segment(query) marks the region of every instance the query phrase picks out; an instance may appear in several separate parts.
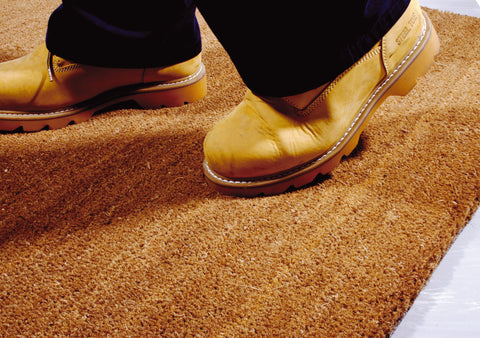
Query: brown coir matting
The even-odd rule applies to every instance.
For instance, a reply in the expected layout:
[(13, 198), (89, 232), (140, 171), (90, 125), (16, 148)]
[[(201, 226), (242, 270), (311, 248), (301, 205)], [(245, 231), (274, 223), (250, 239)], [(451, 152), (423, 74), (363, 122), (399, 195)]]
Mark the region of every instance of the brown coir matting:
[[(442, 50), (431, 70), (406, 98), (391, 98), (379, 110), (364, 133), (359, 148), (324, 180), (298, 191), (272, 197), (246, 199), (221, 196), (207, 187), (202, 176), (202, 142), (206, 132), (242, 98), (245, 88), (223, 49), (203, 22), (204, 58), (209, 74), (209, 95), (203, 101), (176, 109), (149, 110), (121, 109), (99, 115), (90, 121), (61, 130), (24, 134), (0, 134), (0, 336), (204, 336), (387, 336), (404, 315), (438, 263), (474, 211), (479, 198), (480, 142), (480, 20), (428, 10), (442, 40)], [(42, 42), (49, 12), (57, 5), (57, 1), (1, 1), (0, 59), (7, 60), (23, 55)]]

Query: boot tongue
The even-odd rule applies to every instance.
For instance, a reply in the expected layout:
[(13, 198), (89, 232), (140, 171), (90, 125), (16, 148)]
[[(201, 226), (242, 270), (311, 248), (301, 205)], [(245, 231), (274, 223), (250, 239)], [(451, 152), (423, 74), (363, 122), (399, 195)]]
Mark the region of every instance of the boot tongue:
[(321, 86), (303, 93), (295, 95), (283, 97), (283, 101), (284, 100), (293, 106), (300, 110), (304, 110), (306, 108), (321, 94), (328, 84), (325, 84)]
[(48, 52), (48, 56), (47, 63), (48, 73), (50, 82), (53, 82), (53, 79), (55, 72), (64, 72), (78, 68), (80, 65), (76, 63), (74, 63), (62, 58), (54, 55), (50, 52)]
[(275, 109), (284, 114), (292, 116), (305, 116), (308, 112), (308, 108), (321, 94), (328, 85), (328, 83), (309, 91), (299, 94), (290, 96), (282, 97), (259, 97), (264, 101), (271, 105)]
[(75, 68), (79, 66), (79, 64), (69, 61), (60, 57), (54, 55), (53, 58), (52, 64), (55, 69), (55, 70), (59, 70), (67, 68), (67, 70), (73, 68), (71, 67)]

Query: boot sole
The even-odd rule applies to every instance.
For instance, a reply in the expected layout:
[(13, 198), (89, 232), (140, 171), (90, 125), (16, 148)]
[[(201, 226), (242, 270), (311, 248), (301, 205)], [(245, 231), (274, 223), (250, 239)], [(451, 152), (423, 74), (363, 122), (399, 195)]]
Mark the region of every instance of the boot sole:
[(341, 139), (327, 152), (323, 154), (318, 158), (305, 164), (274, 176), (248, 179), (238, 179), (223, 177), (212, 171), (205, 160), (203, 164), (204, 172), (207, 182), (216, 190), (224, 194), (237, 196), (250, 197), (262, 195), (276, 195), (291, 189), (296, 189), (311, 183), (320, 175), (326, 175), (339, 165), (342, 158), (351, 154), (358, 144), (360, 136), (374, 112), (388, 96), (406, 96), (417, 83), (417, 79), (425, 74), (430, 67), (434, 60), (434, 56), (438, 54), (440, 45), (437, 34), (427, 14), (424, 12), (425, 26), (424, 31), (416, 44), (411, 51), (389, 77), (384, 80), (372, 94), (360, 111), (351, 126)]
[(99, 95), (93, 99), (70, 106), (60, 110), (44, 112), (28, 112), (22, 113), (14, 112), (0, 113), (0, 131), (14, 131), (22, 129), (27, 132), (38, 131), (44, 129), (59, 129), (69, 125), (83, 122), (91, 118), (95, 113), (113, 106), (126, 102), (133, 101), (139, 105), (142, 109), (156, 109), (166, 107), (175, 107), (194, 102), (199, 100), (205, 97), (207, 89), (205, 72), (205, 68), (202, 63), (197, 72), (185, 78), (170, 82), (129, 86), (118, 88)]

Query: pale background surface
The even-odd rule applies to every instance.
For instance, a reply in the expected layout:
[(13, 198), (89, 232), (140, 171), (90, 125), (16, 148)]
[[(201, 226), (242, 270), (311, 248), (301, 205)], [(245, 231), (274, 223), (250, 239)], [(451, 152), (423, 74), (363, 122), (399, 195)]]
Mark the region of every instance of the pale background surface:
[[(477, 211), (470, 223), (466, 226), (433, 274), (427, 285), (417, 298), (412, 307), (398, 327), (396, 331), (392, 334), (392, 338), (421, 338), (480, 337), (480, 211)], [(422, 6), (473, 16), (480, 17), (480, 0), (418, 0)]]

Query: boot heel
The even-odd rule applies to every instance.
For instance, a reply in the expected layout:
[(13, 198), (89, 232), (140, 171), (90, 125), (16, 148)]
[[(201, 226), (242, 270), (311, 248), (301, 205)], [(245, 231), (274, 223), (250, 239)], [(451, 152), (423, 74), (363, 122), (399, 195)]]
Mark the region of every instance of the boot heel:
[(206, 77), (205, 77), (190, 85), (183, 87), (152, 92), (138, 93), (133, 98), (143, 109), (155, 109), (163, 107), (172, 107), (181, 106), (187, 103), (191, 103), (199, 100), (205, 97), (207, 91)]
[(426, 73), (434, 61), (434, 57), (438, 54), (440, 47), (440, 43), (436, 32), (428, 17), (424, 14), (430, 31), (430, 35), (423, 49), (416, 57), (406, 70), (391, 87), (388, 91), (388, 95), (392, 95), (405, 96), (410, 92), (417, 83), (417, 79)]

